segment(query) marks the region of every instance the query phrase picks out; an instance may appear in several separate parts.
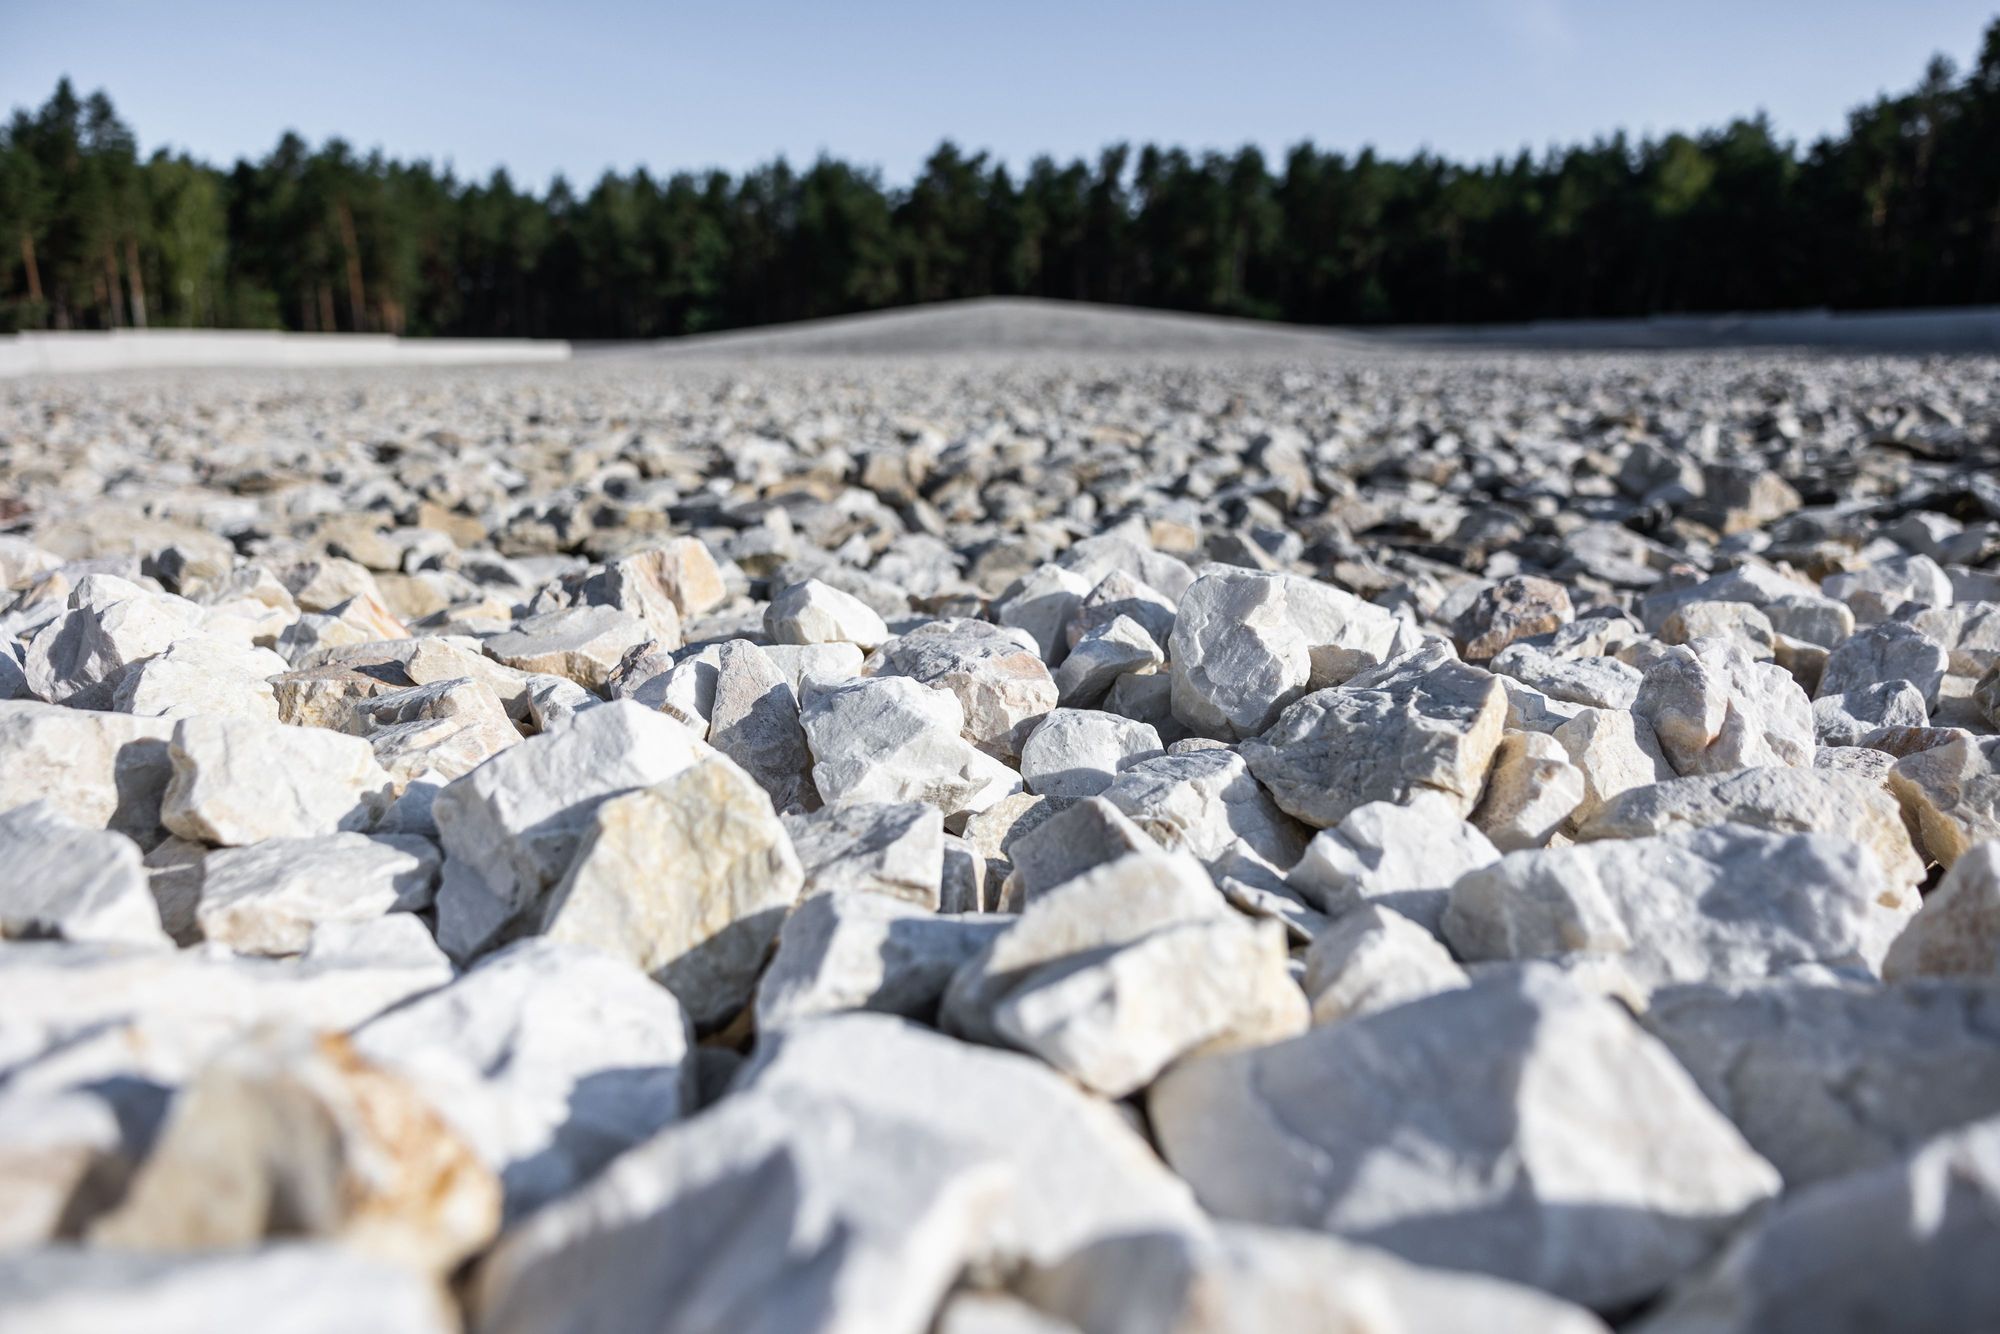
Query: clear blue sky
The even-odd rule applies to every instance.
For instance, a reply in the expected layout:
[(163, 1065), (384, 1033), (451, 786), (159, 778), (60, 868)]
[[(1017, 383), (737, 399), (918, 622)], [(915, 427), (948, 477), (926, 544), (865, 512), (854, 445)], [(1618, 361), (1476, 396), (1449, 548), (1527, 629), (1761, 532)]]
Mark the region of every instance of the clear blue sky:
[(0, 0), (0, 107), (40, 103), (61, 75), (109, 92), (146, 147), (175, 146), (219, 162), (266, 152), (283, 130), (433, 159), (481, 176), (498, 164), (537, 187), (558, 170), (585, 185), (606, 168), (746, 167), (784, 153), (797, 163), (826, 150), (905, 182), (941, 137), (1020, 163), (1045, 150), (1067, 158), (1124, 138), (1205, 148), (1255, 143), (1273, 152), (1300, 140), (1402, 155), (1421, 147), (1475, 160), (1624, 129), (1645, 133), (1706, 126), (1762, 108), (1785, 134), (1805, 139), (1839, 128), (1850, 105), (1913, 84), (1936, 51), (1968, 64), (1995, 0), (1246, 0), (1207, 4), (1023, 0), (982, 6), (950, 0), (777, 2), (372, 0)]

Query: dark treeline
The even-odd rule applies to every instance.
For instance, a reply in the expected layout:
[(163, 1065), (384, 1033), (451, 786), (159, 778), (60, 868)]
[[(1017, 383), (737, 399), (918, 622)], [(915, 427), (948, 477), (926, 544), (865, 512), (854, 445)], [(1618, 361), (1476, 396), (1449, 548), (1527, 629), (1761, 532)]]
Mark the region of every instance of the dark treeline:
[(540, 196), (498, 172), (482, 183), (331, 142), (316, 150), (288, 134), (267, 157), (223, 170), (161, 151), (147, 160), (103, 93), (80, 99), (66, 81), (38, 111), (16, 111), (0, 139), (0, 327), (222, 326), (603, 338), (663, 336), (960, 297), (1025, 294), (1327, 323), (1484, 321), (1820, 306), (1855, 308), (2000, 302), (2000, 21), (1967, 76), (1939, 58), (1913, 90), (1852, 111), (1845, 134), (1802, 147), (1779, 139), (1761, 116), (1692, 136), (1599, 142), (1470, 167), (1423, 154), (1404, 161), (1296, 147), (1275, 164), (1250, 147), (1233, 154), (1115, 146), (1092, 162), (1037, 159), (1020, 173), (945, 143), (908, 188), (889, 188), (877, 173), (825, 158), (800, 171), (780, 161), (744, 174), (607, 175), (582, 195), (559, 178)]

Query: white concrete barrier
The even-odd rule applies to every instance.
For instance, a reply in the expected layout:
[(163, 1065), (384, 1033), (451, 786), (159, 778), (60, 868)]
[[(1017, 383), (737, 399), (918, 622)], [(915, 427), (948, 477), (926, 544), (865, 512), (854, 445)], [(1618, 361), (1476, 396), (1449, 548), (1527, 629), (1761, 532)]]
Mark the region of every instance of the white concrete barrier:
[(311, 368), (361, 366), (448, 366), (562, 362), (572, 357), (570, 344), (562, 340), (404, 338), (390, 335), (297, 333), (261, 331), (171, 329), (92, 332), (29, 332), (0, 337), (0, 376), (133, 369), (211, 368)]

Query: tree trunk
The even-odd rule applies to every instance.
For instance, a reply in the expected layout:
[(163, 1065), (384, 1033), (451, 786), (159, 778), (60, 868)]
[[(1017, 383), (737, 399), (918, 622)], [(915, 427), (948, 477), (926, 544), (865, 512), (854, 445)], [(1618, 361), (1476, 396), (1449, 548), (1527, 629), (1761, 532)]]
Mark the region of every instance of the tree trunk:
[(354, 332), (364, 332), (366, 303), (358, 242), (351, 211), (344, 199), (337, 203), (337, 216), (346, 257), (346, 270), (351, 327)]
[(322, 283), (318, 288), (318, 302), (321, 328), (327, 332), (337, 332), (337, 326), (332, 289)]
[(33, 236), (32, 232), (24, 228), (20, 235), (21, 251), (25, 270), (29, 299), (39, 305), (44, 299)]
[(146, 298), (136, 238), (129, 235), (126, 239), (126, 274), (129, 288), (132, 322), (135, 327), (142, 329), (148, 326)]
[(108, 242), (103, 252), (106, 300), (109, 327), (116, 328), (124, 323), (124, 314), (117, 262), (114, 250)]

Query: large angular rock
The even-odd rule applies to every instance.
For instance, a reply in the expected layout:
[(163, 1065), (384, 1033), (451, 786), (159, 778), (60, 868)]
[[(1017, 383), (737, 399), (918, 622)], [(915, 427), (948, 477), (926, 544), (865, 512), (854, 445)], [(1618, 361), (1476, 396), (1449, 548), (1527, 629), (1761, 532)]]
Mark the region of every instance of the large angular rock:
[(1128, 944), (1152, 932), (1183, 923), (1217, 919), (1230, 912), (1200, 864), (1184, 853), (1164, 853), (1156, 849), (1135, 851), (1063, 879), (1033, 896), (1011, 928), (957, 972), (946, 994), (940, 1017), (946, 1029), (981, 1042), (1000, 1043), (1003, 1039), (994, 1026), (994, 1015), (1010, 994), (1028, 982), (1038, 970), (1063, 960)]
[(936, 806), (947, 816), (981, 810), (1019, 788), (1019, 778), (1001, 762), (962, 739), (963, 712), (953, 695), (901, 677), (870, 677), (828, 686), (809, 683), (801, 717), (814, 760), (812, 781), (826, 803), (924, 801)]
[(588, 945), (630, 963), (672, 990), (699, 1029), (722, 1024), (751, 1000), (759, 970), (784, 918), (803, 887), (803, 873), (782, 823), (762, 790), (742, 770), (721, 755), (711, 755), (658, 784), (602, 802), (566, 876), (549, 897), (541, 930), (552, 940)]
[(638, 971), (595, 951), (545, 940), (527, 940), (492, 954), (454, 982), (375, 1018), (353, 1033), (354, 1048), (366, 1058), (397, 1073), (432, 1104), (478, 1157), (501, 1178), (507, 1218), (517, 1219), (590, 1179), (606, 1162), (692, 1110), (691, 1034), (675, 997)]
[(1445, 940), (1463, 961), (1549, 958), (1576, 953), (1616, 955), (1641, 985), (1760, 978), (1807, 966), (1872, 971), (1909, 908), (1865, 847), (1829, 833), (1774, 834), (1734, 824), (1543, 851), (1513, 853), (1456, 881), (1442, 923)]
[[(1177, 1058), (1200, 1048), (1271, 1043), (1303, 1031), (1307, 1021), (1306, 1000), (1287, 972), (1286, 931), (1278, 924), (1223, 914), (1163, 926), (1132, 941), (1063, 957), (1026, 973), (991, 1010), (990, 1029), (1007, 1044), (1040, 1057), (1094, 1092), (1113, 1099), (1137, 1092)], [(1054, 890), (1028, 909), (1034, 915), (1071, 890)]]
[(0, 701), (0, 811), (46, 800), (61, 814), (80, 824), (119, 832), (149, 848), (161, 840), (160, 805), (173, 772), (169, 744), (174, 725), (170, 722), (73, 709), (34, 701)]
[(456, 779), (522, 739), (500, 700), (488, 686), (469, 678), (456, 678), (398, 690), (387, 690), (356, 701), (341, 729), (368, 739), (379, 763), (404, 785), (426, 776), (441, 783)]
[(940, 908), (944, 853), (943, 819), (936, 808), (920, 802), (897, 803), (853, 803), (785, 818), (785, 825), (802, 868), (806, 895), (855, 892), (890, 897), (933, 912)]
[(1882, 966), (1884, 979), (1895, 981), (1925, 977), (2000, 978), (2000, 840), (1975, 844), (1955, 861), (1890, 948)]
[(1724, 988), (1699, 986), (1669, 988), (1654, 994), (1641, 1022), (1673, 1052), (1709, 1098), (1780, 1172), (1791, 1189), (1889, 1163), (1936, 1134), (2000, 1113), (2000, 989), (1978, 985), (1933, 983), (1880, 989), (1775, 983)]
[(1911, 602), (1922, 608), (1948, 608), (1954, 600), (1950, 578), (1932, 557), (1920, 555), (1897, 555), (1873, 563), (1861, 569), (1832, 574), (1821, 580), (1821, 591), (1846, 603), (1863, 624), (1883, 621), (1897, 614), (1898, 610)]
[(1731, 822), (1774, 832), (1815, 832), (1845, 836), (1867, 847), (1894, 886), (1904, 887), (1890, 906), (1915, 911), (1915, 887), (1924, 879), (1924, 864), (1913, 847), (1896, 801), (1881, 785), (1861, 777), (1820, 768), (1750, 768), (1723, 775), (1698, 775), (1631, 789), (1607, 803), (1577, 829), (1578, 841), (1643, 838), (1680, 829), (1699, 829)]
[(1584, 777), (1584, 796), (1571, 813), (1571, 823), (1584, 823), (1606, 802), (1625, 791), (1677, 776), (1661, 749), (1650, 722), (1628, 711), (1589, 709), (1555, 728), (1552, 734)]
[(1775, 664), (1756, 662), (1734, 643), (1698, 640), (1695, 645), (1668, 647), (1654, 659), (1632, 709), (1635, 714), (1649, 722), (1663, 752), (1678, 774), (1723, 773), (1742, 768), (1773, 765), (1810, 765), (1816, 743), (1810, 701), (1791, 675)]
[[(1467, 1273), (1410, 1265), (1381, 1250), (1347, 1244), (1325, 1234), (1226, 1223), (1210, 1239), (1150, 1233), (1109, 1239), (1090, 1245), (1061, 1263), (1029, 1272), (1016, 1284), (1040, 1309), (1069, 1321), (1058, 1328), (1097, 1334), (1240, 1334), (1323, 1334), (1327, 1331), (1398, 1331), (1404, 1334), (1458, 1334), (1471, 1329), (1497, 1334), (1602, 1334), (1605, 1327), (1587, 1311), (1526, 1287)], [(1037, 1325), (1015, 1334), (1056, 1334)]]
[(1270, 727), (1280, 711), (1314, 686), (1334, 684), (1389, 656), (1399, 627), (1392, 615), (1337, 588), (1292, 576), (1212, 567), (1196, 579), (1179, 602), (1170, 645), (1175, 716), (1197, 733), (1229, 740), (1257, 735)]
[(89, 1229), (93, 1244), (118, 1249), (192, 1251), (251, 1245), (273, 1234), (333, 1238), (360, 1252), (442, 1274), (485, 1244), (499, 1225), (501, 1193), (493, 1175), (405, 1082), (358, 1056), (343, 1038), (269, 1034), (220, 1056), (177, 1096), (167, 1123), (122, 1202)]
[(1556, 581), (1535, 576), (1514, 575), (1483, 589), (1452, 625), (1459, 650), (1469, 662), (1487, 662), (1517, 640), (1550, 634), (1571, 621), (1575, 614), (1566, 588)]
[(203, 714), (221, 714), (271, 722), (281, 720), (272, 680), (288, 671), (286, 661), (274, 652), (211, 635), (192, 635), (175, 640), (155, 656), (138, 661), (121, 673), (110, 703), (117, 711), (141, 716), (179, 718)]
[(943, 915), (876, 893), (836, 890), (808, 895), (787, 918), (779, 934), (775, 955), (759, 982), (756, 1003), (757, 1030), (764, 1033), (798, 1020), (844, 1011), (867, 1010), (929, 1021), (955, 971), (1014, 923), (1011, 917), (986, 914)]
[(1047, 889), (1133, 853), (1155, 853), (1160, 847), (1113, 804), (1100, 797), (1087, 799), (1033, 822), (1022, 818), (1007, 841), (1006, 852), (1011, 862), (1005, 893), (1008, 901), (1003, 910), (1016, 911)]
[(1948, 666), (1947, 650), (1904, 622), (1883, 622), (1860, 629), (1829, 652), (1815, 692), (1816, 697), (1837, 696), (1878, 683), (1900, 680), (1909, 682), (1921, 692), (1927, 708), (1935, 710)]
[(272, 838), (298, 838), (373, 827), (393, 796), (392, 778), (378, 765), (366, 740), (319, 729), (223, 717), (201, 716), (180, 720), (173, 729), (170, 751), (172, 777), (161, 802), (161, 822), (169, 831), (191, 840), (236, 847)]
[(1288, 707), (1266, 732), (1239, 747), (1253, 773), (1285, 811), (1317, 829), (1335, 826), (1357, 807), (1376, 801), (1406, 803), (1424, 790), (1444, 794), (1459, 815), (1469, 814), (1477, 804), (1505, 726), (1506, 696), (1496, 677), (1464, 664), (1446, 663), (1412, 676), (1384, 679), (1376, 689), (1367, 673), (1351, 684), (1319, 691)]
[(863, 669), (869, 675), (906, 677), (932, 687), (949, 691), (958, 701), (964, 713), (963, 737), (1001, 760), (1015, 758), (1041, 718), (1057, 706), (1058, 689), (1032, 634), (976, 620), (949, 619), (929, 622), (888, 641), (867, 660)]
[(109, 709), (124, 675), (139, 663), (167, 650), (176, 640), (203, 634), (207, 610), (194, 601), (158, 592), (107, 574), (91, 573), (78, 581), (67, 599), (67, 610), (41, 628), (28, 643), (24, 669), (29, 688), (39, 699), (89, 709)]
[(746, 1093), (775, 1093), (791, 1090), (852, 1103), (866, 1115), (913, 1119), (956, 1143), (1002, 1160), (1011, 1171), (1011, 1190), (998, 1213), (990, 1218), (974, 1262), (985, 1264), (1056, 1260), (1099, 1238), (1141, 1232), (1201, 1233), (1207, 1226), (1186, 1185), (1170, 1173), (1120, 1113), (1031, 1058), (954, 1041), (887, 1015), (853, 1014), (806, 1021), (763, 1035), (736, 1083)]
[(514, 745), (443, 789), (432, 811), (448, 861), (438, 903), (439, 937), (447, 949), (463, 957), (479, 952), (524, 914), (538, 908), (543, 894), (565, 874), (598, 804), (611, 795), (665, 780), (696, 762), (708, 749), (677, 721), (632, 701), (619, 701), (579, 714), (568, 726)]
[(508, 630), (484, 640), (485, 652), (503, 665), (523, 672), (561, 676), (591, 691), (601, 691), (625, 654), (655, 641), (655, 635), (644, 620), (611, 607), (588, 605), (559, 609), (526, 618)]
[(1115, 782), (1116, 776), (1133, 765), (1164, 754), (1158, 733), (1149, 725), (1095, 710), (1060, 708), (1044, 715), (1020, 749), (1020, 769), (1025, 786), (1033, 793), (1061, 803), (1097, 795)]
[(1928, 726), (1930, 716), (1924, 693), (1905, 679), (1879, 681), (1835, 694), (1822, 693), (1812, 702), (1815, 736), (1820, 746), (1862, 746), (1873, 740), (1882, 729), (1922, 728)]
[(1889, 774), (1889, 786), (1916, 827), (1922, 852), (1948, 868), (1974, 844), (2000, 838), (2000, 738), (1978, 738), (1958, 732), (1937, 745), (1903, 755)]
[(1286, 877), (1289, 887), (1327, 915), (1337, 917), (1372, 903), (1390, 908), (1436, 934), (1453, 884), (1465, 873), (1498, 861), (1501, 854), (1479, 829), (1466, 822), (1448, 796), (1419, 792), (1408, 803), (1372, 802), (1353, 809), (1337, 825), (1318, 832)]
[(614, 1160), (596, 1181), (511, 1229), (478, 1267), (470, 1300), (482, 1334), (554, 1334), (629, 1327), (635, 1316), (656, 1329), (822, 1330), (834, 1334), (921, 1334), (1008, 1192), (1006, 1165), (910, 1108), (903, 1114), (802, 1088), (774, 1088), (731, 1097), (702, 1117), (662, 1133)]
[(1247, 855), (1281, 871), (1294, 865), (1305, 850), (1309, 831), (1282, 811), (1252, 775), (1245, 760), (1231, 749), (1217, 748), (1141, 760), (1125, 768), (1100, 795), (1166, 850), (1185, 850), (1213, 869), (1229, 869)]
[(817, 579), (808, 579), (784, 589), (775, 596), (764, 613), (764, 630), (771, 640), (780, 644), (851, 643), (865, 650), (875, 649), (891, 637), (880, 615), (857, 598)]
[(41, 801), (0, 813), (0, 927), (0, 939), (53, 939), (166, 947), (171, 943), (162, 925), (138, 846), (122, 835), (82, 826), (64, 817), (52, 803)]
[(201, 936), (243, 954), (288, 955), (303, 951), (321, 924), (362, 922), (395, 911), (416, 911), (430, 904), (442, 856), (428, 840), (402, 835), (369, 836), (350, 832), (307, 838), (272, 838), (251, 846), (214, 850), (204, 860), (196, 920)]
[(1314, 938), (1306, 955), (1304, 987), (1311, 1004), (1312, 1023), (1328, 1024), (1406, 1003), (1440, 992), (1469, 985), (1469, 978), (1430, 931), (1389, 908), (1370, 903), (1345, 914)]
[(134, 1116), (142, 1145), (165, 1104), (165, 1092), (261, 1027), (290, 1026), (324, 1032), (341, 1032), (410, 997), (450, 982), (453, 970), (418, 918), (401, 914), (353, 926), (324, 927), (304, 954), (292, 959), (241, 958), (212, 945), (183, 950), (24, 941), (0, 949), (0, 984), (10, 999), (0, 1030), (10, 1060), (8, 1093), (53, 1092), (84, 1086), (129, 1088), (135, 1096)]
[(1064, 630), (1093, 584), (1086, 578), (1057, 564), (1042, 564), (1014, 582), (994, 604), (994, 617), (999, 624), (1026, 631), (1034, 640), (1043, 659), (1052, 666), (1060, 665), (1070, 646)]
[(1318, 1229), (1385, 1248), (1413, 1262), (1492, 1274), (1596, 1307), (1614, 1308), (1642, 1299), (1704, 1258), (1749, 1210), (1777, 1192), (1778, 1175), (1704, 1099), (1686, 1072), (1618, 1006), (1551, 975), (1529, 973), (1496, 979), (1313, 1031), (1286, 1043), (1188, 1060), (1161, 1079), (1148, 1095), (1148, 1110), (1163, 1152), (1211, 1211), (1226, 1218)]
[[(1154, 677), (1166, 660), (1162, 649), (1140, 623), (1128, 617), (1120, 616), (1091, 628), (1069, 651), (1053, 675), (1061, 704), (1078, 708), (1096, 707), (1124, 680)], [(1171, 701), (1171, 685), (1169, 681), (1169, 706)]]
[(732, 640), (720, 646), (707, 741), (755, 778), (778, 810), (809, 809), (819, 803), (811, 782), (811, 757), (799, 716), (798, 698), (791, 684), (760, 648), (744, 640)]
[(1658, 1310), (1633, 1327), (1640, 1334), (1797, 1334), (1894, 1329), (1912, 1334), (1953, 1334), (1985, 1324), (2000, 1305), (2000, 1271), (1990, 1261), (2000, 1237), (2000, 1121), (1988, 1120), (1934, 1140), (1900, 1161), (1788, 1195), (1703, 1271), (1677, 1286)]
[(447, 1295), (433, 1278), (393, 1261), (373, 1258), (336, 1244), (289, 1241), (252, 1250), (179, 1255), (100, 1250), (65, 1246), (0, 1253), (0, 1328), (60, 1334), (142, 1329), (154, 1334), (203, 1334), (218, 1329), (256, 1329), (269, 1334), (345, 1334), (361, 1328), (373, 1334), (455, 1334), (460, 1324)]
[(1504, 734), (1488, 777), (1486, 789), (1470, 819), (1501, 852), (1545, 847), (1586, 799), (1587, 785), (1582, 768), (1573, 763), (1562, 743), (1545, 733), (1510, 730)]

